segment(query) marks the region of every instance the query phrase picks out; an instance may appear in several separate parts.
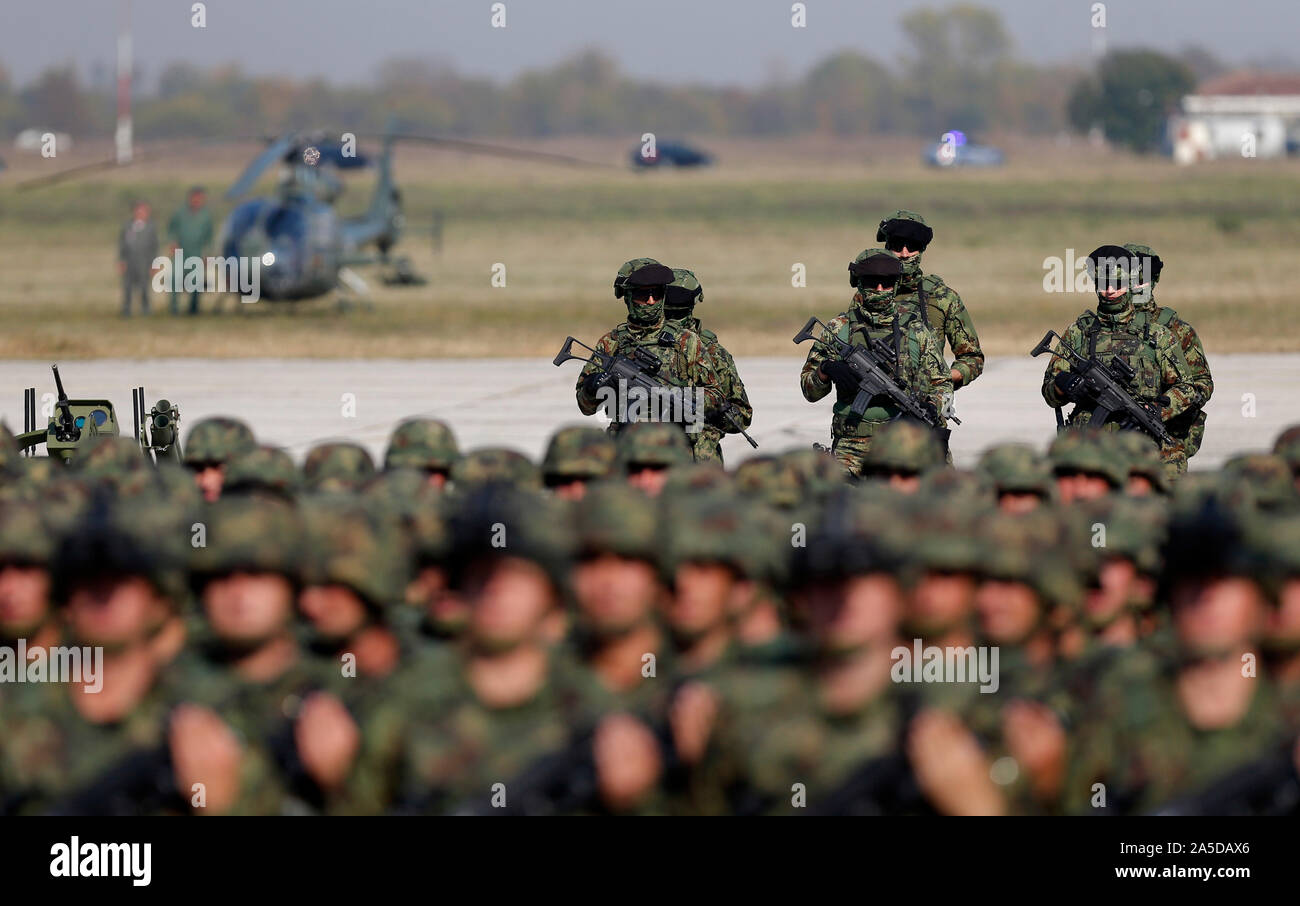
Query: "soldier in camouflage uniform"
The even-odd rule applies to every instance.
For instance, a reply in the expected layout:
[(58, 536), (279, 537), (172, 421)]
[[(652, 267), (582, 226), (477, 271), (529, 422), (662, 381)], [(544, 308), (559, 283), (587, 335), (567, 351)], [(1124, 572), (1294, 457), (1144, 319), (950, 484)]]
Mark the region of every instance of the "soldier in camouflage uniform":
[[(851, 283), (857, 288), (852, 308), (826, 324), (830, 333), (854, 345), (865, 345), (864, 336), (883, 340), (893, 350), (895, 371), (905, 389), (937, 414), (945, 412), (953, 387), (934, 333), (925, 328), (916, 313), (896, 305), (897, 282), (904, 272), (896, 256), (882, 249), (866, 249), (849, 266)], [(800, 383), (804, 397), (812, 403), (824, 398), (835, 386), (836, 392), (832, 423), (833, 451), (836, 459), (853, 475), (859, 475), (873, 436), (883, 424), (901, 415), (897, 406), (883, 397), (873, 401), (860, 419), (849, 411), (858, 389), (849, 366), (836, 358), (827, 345), (829, 337), (825, 335), (814, 344), (802, 368)]]
[[(189, 785), (178, 786), (191, 740), (170, 721), (168, 702), (160, 684), (160, 666), (151, 644), (151, 629), (176, 608), (183, 585), (183, 529), (138, 504), (112, 504), (101, 492), (82, 519), (60, 541), (53, 554), (51, 598), (62, 611), (70, 645), (96, 647), (102, 659), (80, 649), (81, 675), (59, 676), (6, 689), (0, 731), (0, 811), (21, 813), (130, 814), (186, 811)], [(167, 765), (177, 766), (173, 783), (168, 786)], [(142, 775), (148, 780), (131, 787), (126, 782)], [(126, 768), (127, 764), (144, 766), (139, 771)], [(31, 548), (25, 560), (39, 553)]]
[(581, 500), (591, 483), (607, 477), (613, 472), (616, 455), (615, 442), (602, 430), (585, 426), (569, 426), (555, 431), (548, 444), (541, 466), (543, 484), (561, 499)]
[(944, 467), (945, 458), (941, 443), (931, 430), (916, 422), (900, 420), (885, 425), (879, 430), (863, 460), (862, 477), (884, 482), (896, 490), (910, 494), (919, 490), (924, 473)]
[(1128, 468), (1117, 447), (1117, 438), (1092, 428), (1072, 428), (1058, 434), (1049, 448), (1048, 457), (1056, 483), (1056, 488), (1061, 504), (1068, 505), (1078, 500), (1091, 499), (1124, 490), (1128, 479)]
[(0, 505), (0, 647), (13, 648), (18, 639), (25, 639), (28, 648), (46, 648), (57, 643), (60, 636), (50, 599), (50, 561), (53, 553), (54, 535), (41, 507), (34, 502), (16, 501)]
[[(857, 770), (901, 753), (908, 708), (890, 677), (891, 652), (896, 646), (904, 596), (897, 576), (899, 561), (891, 549), (878, 541), (864, 519), (854, 513), (862, 498), (851, 488), (832, 493), (825, 518), (811, 528), (806, 546), (794, 550), (792, 607), (805, 645), (800, 659), (780, 666), (739, 661), (703, 680), (716, 697), (716, 715), (705, 777), (727, 791), (730, 810), (744, 814), (798, 814), (805, 809), (825, 813), (877, 813), (887, 807), (880, 801), (841, 801), (841, 790)], [(886, 798), (896, 793), (897, 783), (879, 791)]]
[(447, 483), (452, 466), (460, 455), (457, 441), (450, 427), (442, 421), (424, 418), (412, 418), (401, 423), (393, 430), (384, 459), (384, 469), (403, 468), (412, 468), (424, 471), (427, 475), (429, 483), (440, 489)]
[(1073, 811), (1089, 811), (1102, 805), (1095, 783), (1103, 783), (1106, 808), (1123, 813), (1143, 813), (1165, 806), (1176, 797), (1196, 793), (1224, 775), (1272, 752), (1284, 733), (1273, 682), (1256, 666), (1269, 607), (1259, 578), (1265, 574), (1260, 548), (1244, 535), (1241, 517), (1211, 501), (1175, 513), (1166, 544), (1162, 594), (1172, 609), (1177, 648), (1155, 676), (1121, 674), (1121, 681), (1096, 692), (1112, 704), (1099, 710), (1100, 719), (1080, 720), (1064, 791)]
[(659, 495), (668, 479), (670, 470), (687, 466), (692, 462), (690, 446), (681, 432), (672, 426), (650, 423), (640, 423), (629, 426), (620, 433), (617, 442), (615, 470), (626, 476), (627, 482), (652, 497)]
[(665, 303), (665, 317), (667, 322), (693, 330), (703, 339), (708, 352), (715, 361), (722, 391), (727, 401), (727, 410), (735, 420), (722, 416), (708, 423), (693, 438), (695, 461), (723, 461), (720, 445), (723, 434), (735, 434), (751, 425), (753, 412), (732, 355), (722, 345), (713, 331), (703, 328), (700, 319), (693, 314), (695, 306), (703, 302), (702, 287), (693, 271), (682, 268), (673, 268), (674, 282), (667, 287)]
[(195, 474), (195, 481), (207, 502), (214, 501), (220, 497), (224, 476), (224, 465), (232, 456), (252, 450), (256, 445), (252, 431), (242, 421), (225, 417), (214, 417), (197, 422), (188, 434), (183, 449), (183, 463)]
[[(1154, 411), (1167, 426), (1199, 404), (1200, 394), (1192, 382), (1192, 372), (1183, 355), (1180, 343), (1170, 330), (1134, 307), (1134, 287), (1142, 277), (1133, 271), (1128, 251), (1108, 244), (1092, 251), (1089, 268), (1094, 275), (1098, 299), (1097, 312), (1085, 311), (1065, 332), (1061, 341), (1084, 359), (1094, 355), (1106, 366), (1119, 357), (1135, 374), (1133, 385), (1127, 388), (1138, 402)], [(1068, 420), (1071, 425), (1089, 424), (1096, 402), (1083, 397), (1083, 377), (1073, 371), (1066, 358), (1053, 355), (1044, 375), (1042, 394), (1049, 407), (1060, 408), (1070, 401), (1076, 404)], [(1187, 471), (1186, 445), (1175, 435), (1173, 442), (1161, 450), (1161, 457), (1172, 477)]]
[(983, 372), (985, 359), (972, 319), (958, 294), (936, 275), (922, 273), (921, 264), (922, 255), (933, 237), (933, 231), (919, 214), (901, 209), (882, 220), (875, 239), (899, 257), (903, 269), (897, 300), (900, 307), (916, 311), (924, 324), (938, 334), (941, 359), (945, 339), (954, 357), (950, 375), (954, 390), (969, 384)]
[(1287, 462), (1291, 469), (1298, 489), (1300, 489), (1300, 425), (1293, 425), (1281, 432), (1275, 442), (1272, 452)]
[(301, 475), (291, 456), (284, 449), (260, 445), (234, 457), (226, 464), (223, 485), (223, 494), (269, 494), (293, 501), (301, 486)]
[(1128, 475), (1124, 493), (1130, 496), (1164, 495), (1170, 492), (1172, 485), (1161, 460), (1158, 444), (1144, 433), (1135, 431), (1121, 431), (1116, 434), (1115, 444), (1128, 461)]
[[(631, 805), (652, 792), (661, 772), (657, 745), (648, 728), (626, 714), (603, 719), (595, 727), (579, 725), (589, 712), (550, 642), (545, 622), (560, 606), (573, 545), (561, 502), (499, 484), (476, 487), (462, 502), (452, 522), (451, 584), (469, 603), (471, 614), (465, 648), (459, 653), (453, 682), (412, 713), (402, 765), (402, 810), (423, 813), (509, 813), (546, 807), (545, 796), (525, 786), (527, 770), (542, 758), (568, 751), (582, 751), (593, 766), (598, 793), (616, 806)], [(649, 758), (628, 757), (635, 750), (645, 750)], [(589, 808), (586, 803), (566, 803), (566, 808)]]
[(1300, 510), (1300, 490), (1293, 484), (1290, 468), (1282, 457), (1266, 454), (1238, 454), (1223, 464), (1220, 475), (1224, 482), (1238, 485), (1248, 496), (1250, 504), (1256, 509), (1265, 512), (1283, 514)]
[(341, 493), (356, 491), (366, 484), (376, 473), (375, 465), (368, 451), (359, 444), (343, 441), (321, 443), (314, 446), (308, 453), (302, 468), (303, 489), (310, 492)]
[(1183, 442), (1188, 458), (1199, 450), (1204, 434), (1206, 419), (1204, 408), (1213, 392), (1213, 382), (1204, 348), (1194, 328), (1179, 316), (1174, 309), (1159, 305), (1154, 298), (1154, 289), (1160, 278), (1163, 262), (1149, 246), (1127, 242), (1123, 247), (1138, 260), (1136, 270), (1144, 276), (1150, 274), (1150, 282), (1143, 282), (1134, 287), (1133, 301), (1135, 309), (1161, 325), (1168, 328), (1178, 342), (1191, 372), (1190, 381), (1197, 391), (1197, 403), (1171, 423), (1170, 431)]
[(1047, 459), (1026, 444), (1006, 443), (987, 448), (981, 456), (978, 467), (994, 484), (999, 509), (1009, 513), (1025, 512), (1053, 503), (1055, 499), (1055, 481)]
[[(693, 330), (667, 321), (663, 312), (667, 286), (675, 280), (672, 270), (650, 259), (632, 259), (621, 268), (614, 284), (615, 297), (624, 299), (629, 318), (599, 339), (594, 348), (605, 354), (630, 356), (639, 350), (650, 354), (660, 362), (658, 377), (683, 390), (692, 405), (701, 400), (703, 405), (688, 412), (674, 411), (667, 414), (688, 435), (695, 435), (711, 420), (716, 423), (727, 401), (714, 359), (704, 339)], [(618, 410), (653, 409), (650, 401), (637, 401), (610, 383), (594, 361), (581, 369), (576, 388), (578, 406), (585, 416), (594, 414), (604, 400), (619, 405), (609, 414), (612, 420), (608, 430), (616, 434), (626, 426)], [(657, 420), (665, 421), (665, 413), (660, 412)], [(701, 449), (701, 455), (711, 455), (707, 449)]]

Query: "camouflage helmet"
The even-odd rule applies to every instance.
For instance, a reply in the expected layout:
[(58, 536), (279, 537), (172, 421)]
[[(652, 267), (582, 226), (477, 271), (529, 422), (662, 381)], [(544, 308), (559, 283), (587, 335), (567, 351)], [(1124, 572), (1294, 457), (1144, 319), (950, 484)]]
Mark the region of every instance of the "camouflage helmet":
[(665, 479), (663, 490), (666, 492), (682, 490), (732, 490), (735, 483), (734, 476), (718, 463), (713, 461), (699, 461), (670, 469)]
[(630, 485), (617, 482), (603, 482), (592, 486), (586, 496), (575, 505), (574, 522), (578, 556), (585, 557), (609, 553), (653, 562), (657, 560), (659, 523), (657, 503)]
[(615, 298), (621, 300), (625, 294), (625, 284), (628, 276), (635, 271), (647, 265), (657, 265), (661, 263), (655, 259), (647, 257), (629, 259), (619, 269), (613, 282), (613, 289)]
[(393, 431), (384, 457), (384, 469), (405, 467), (430, 470), (449, 470), (460, 454), (455, 435), (444, 421), (426, 418), (413, 418), (402, 422)]
[(1159, 282), (1163, 264), (1162, 259), (1149, 246), (1135, 243), (1126, 243), (1121, 247), (1129, 252), (1132, 257), (1140, 259), (1140, 268), (1148, 267), (1145, 260), (1149, 259), (1150, 277), (1150, 283), (1154, 285)]
[(1119, 453), (1127, 462), (1128, 475), (1145, 477), (1160, 493), (1168, 493), (1171, 489), (1171, 482), (1167, 471), (1161, 459), (1159, 446), (1144, 433), (1137, 431), (1121, 431), (1116, 433), (1113, 443)]
[(903, 275), (903, 265), (894, 253), (882, 248), (868, 248), (860, 252), (848, 266), (849, 276), (849, 285), (860, 289), (864, 281), (874, 276), (889, 276), (897, 279)]
[(547, 486), (576, 479), (596, 479), (606, 477), (612, 472), (616, 453), (616, 443), (604, 430), (584, 425), (562, 427), (551, 436), (540, 468)]
[(290, 454), (280, 448), (264, 445), (259, 445), (250, 450), (232, 457), (227, 463), (222, 488), (223, 495), (255, 492), (268, 492), (291, 498), (298, 492), (301, 482), (301, 475)]
[(499, 482), (470, 485), (460, 496), (448, 524), (451, 545), (446, 559), (451, 585), (456, 588), (463, 579), (463, 570), (476, 560), (504, 557), (520, 558), (534, 563), (544, 570), (557, 590), (564, 590), (573, 553), (572, 506), (549, 495)]
[[(1090, 534), (1090, 543), (1086, 546), (1102, 559), (1119, 557), (1133, 562), (1141, 573), (1148, 576), (1158, 576), (1161, 564), (1161, 551), (1167, 526), (1168, 508), (1161, 499), (1127, 497), (1123, 495), (1109, 495), (1105, 497), (1081, 501), (1076, 518)], [(1099, 527), (1104, 527), (1104, 535), (1099, 534)]]
[(256, 444), (253, 433), (243, 421), (227, 417), (212, 417), (197, 422), (190, 430), (183, 448), (183, 462), (189, 466), (197, 466), (209, 463), (224, 463), (235, 455), (252, 449)]
[(665, 575), (669, 579), (681, 565), (694, 562), (723, 563), (731, 566), (740, 574), (746, 566), (744, 551), (746, 541), (741, 506), (733, 493), (716, 491), (682, 492), (666, 495), (662, 503), (660, 527), (660, 547)]
[(1141, 280), (1140, 262), (1135, 261), (1136, 256), (1126, 247), (1108, 244), (1094, 249), (1085, 259), (1087, 271), (1093, 281), (1095, 290), (1099, 292), (1107, 286), (1130, 289)]
[(1114, 443), (1114, 432), (1084, 428), (1072, 428), (1058, 434), (1048, 449), (1048, 458), (1054, 474), (1081, 472), (1095, 474), (1106, 479), (1113, 489), (1121, 489), (1126, 485), (1128, 476), (1127, 464), (1117, 453)]
[(898, 472), (902, 473), (919, 474), (944, 465), (945, 458), (941, 443), (932, 431), (920, 423), (906, 419), (897, 419), (883, 425), (876, 433), (864, 458), (862, 471), (864, 475)]
[(906, 210), (898, 210), (880, 220), (876, 237), (876, 242), (887, 243), (892, 236), (915, 241), (920, 246), (916, 251), (922, 251), (933, 240), (933, 231), (920, 214)]
[(670, 467), (690, 464), (693, 460), (691, 448), (681, 427), (674, 424), (658, 422), (638, 422), (627, 425), (617, 436), (617, 467), (625, 474), (632, 465)]
[(1013, 443), (1004, 443), (987, 448), (979, 460), (978, 469), (992, 481), (998, 494), (1017, 493), (1035, 493), (1047, 500), (1054, 495), (1054, 485), (1051, 467), (1047, 459), (1027, 444)]
[(801, 476), (793, 463), (778, 456), (767, 455), (751, 457), (739, 465), (735, 472), (736, 490), (744, 496), (762, 500), (771, 506), (783, 509), (795, 508), (803, 499)]
[(129, 437), (110, 435), (101, 435), (87, 439), (79, 455), (73, 460), (72, 467), (89, 481), (105, 480), (116, 483), (132, 473), (152, 471), (152, 464), (137, 442)]
[(205, 508), (202, 519), (205, 530), (205, 544), (195, 549), (191, 557), (191, 577), (199, 587), (208, 579), (237, 572), (276, 573), (291, 579), (295, 584), (299, 581), (303, 557), (303, 529), (297, 509), (287, 501), (265, 496), (224, 496)]
[(177, 507), (158, 506), (152, 501), (115, 498), (109, 490), (101, 488), (95, 494), (77, 520), (65, 531), (56, 547), (51, 567), (52, 579), (51, 600), (62, 603), (66, 601), (78, 582), (99, 575), (139, 576), (145, 578), (176, 607), (184, 602), (187, 594), (186, 567), (193, 532), (186, 513)]
[(694, 273), (686, 268), (673, 268), (674, 280), (667, 288), (665, 299), (665, 310), (678, 317), (689, 315), (697, 304), (703, 303), (702, 287)]
[(780, 454), (781, 459), (791, 464), (799, 475), (804, 492), (814, 500), (821, 500), (847, 482), (848, 474), (843, 467), (829, 452), (809, 447), (799, 447)]
[(792, 549), (790, 564), (791, 579), (796, 582), (882, 572), (896, 574), (903, 565), (902, 551), (894, 538), (888, 536), (880, 529), (897, 521), (889, 505), (879, 496), (867, 493), (857, 486), (841, 486), (831, 492), (816, 519), (810, 523), (805, 545)]
[(1297, 509), (1300, 505), (1300, 492), (1296, 487), (1292, 471), (1283, 457), (1271, 454), (1240, 454), (1227, 461), (1222, 468), (1224, 480), (1240, 482), (1247, 490), (1254, 505), (1259, 509), (1277, 512)]
[[(914, 541), (907, 545), (911, 570), (958, 573), (977, 573), (982, 554), (979, 525), (982, 518), (992, 508), (972, 503), (970, 499), (936, 494), (924, 490), (911, 506)], [(938, 475), (957, 470), (945, 470)]]
[(535, 490), (541, 488), (541, 473), (539, 467), (523, 454), (506, 448), (488, 447), (465, 453), (452, 467), (449, 478), (460, 490), (467, 486), (491, 483), (506, 483), (525, 490)]
[(358, 489), (375, 474), (375, 466), (370, 454), (365, 448), (354, 442), (341, 441), (321, 443), (312, 448), (305, 459), (302, 470), (304, 489), (311, 491), (352, 491)]
[(0, 422), (0, 484), (17, 479), (21, 473), (24, 458), (19, 452), (17, 439), (5, 423)]
[(42, 506), (34, 501), (12, 501), (0, 506), (0, 565), (48, 566), (54, 550), (54, 536)]
[(410, 575), (411, 554), (408, 542), (401, 534), (395, 521), (384, 518), (366, 506), (363, 501), (339, 495), (318, 495), (304, 498), (300, 503), (304, 527), (302, 581), (304, 585), (341, 585), (353, 590), (373, 612), (382, 613), (389, 605), (402, 602)]
[(994, 487), (986, 475), (980, 472), (956, 468), (937, 468), (924, 473), (920, 479), (919, 493), (933, 499), (950, 500), (974, 509), (991, 508), (996, 502), (996, 495)]
[(1275, 442), (1272, 452), (1286, 461), (1295, 475), (1300, 477), (1300, 423), (1289, 427), (1279, 434)]
[(1051, 510), (1040, 508), (1025, 514), (990, 513), (979, 523), (980, 541), (979, 573), (987, 579), (1019, 582), (1032, 588), (1040, 595), (1044, 616), (1057, 604), (1075, 608), (1081, 603), (1083, 590), (1079, 570), (1082, 558), (1053, 556), (1054, 549), (1066, 535), (1057, 515)]

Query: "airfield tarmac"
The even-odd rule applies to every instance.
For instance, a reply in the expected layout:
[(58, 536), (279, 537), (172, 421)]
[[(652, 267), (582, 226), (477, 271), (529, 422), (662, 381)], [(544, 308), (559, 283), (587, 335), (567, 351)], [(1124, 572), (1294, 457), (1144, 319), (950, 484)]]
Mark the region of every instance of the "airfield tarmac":
[[(161, 396), (178, 404), (183, 433), (200, 419), (214, 415), (235, 415), (250, 425), (260, 441), (286, 448), (300, 461), (311, 446), (325, 439), (349, 439), (364, 445), (380, 463), (388, 435), (397, 422), (409, 416), (437, 417), (450, 422), (463, 449), (502, 445), (539, 458), (551, 433), (558, 425), (578, 423), (605, 424), (600, 414), (585, 420), (576, 408), (573, 392), (579, 366), (572, 361), (557, 369), (548, 358), (419, 360), (185, 359), (59, 361), (61, 376), (71, 398), (110, 398), (127, 433), (131, 430), (131, 386), (144, 385), (150, 406)], [(1300, 354), (1224, 354), (1210, 357), (1215, 383), (1204, 445), (1192, 464), (1195, 469), (1214, 468), (1238, 452), (1266, 450), (1283, 427), (1300, 420)], [(984, 375), (957, 395), (955, 409), (963, 424), (955, 426), (951, 442), (956, 465), (970, 468), (986, 446), (1003, 441), (1023, 441), (1044, 449), (1054, 435), (1054, 420), (1038, 393), (1046, 360), (1025, 357), (989, 358)], [(752, 455), (829, 442), (830, 398), (809, 405), (797, 387), (801, 357), (749, 357), (736, 361), (757, 414), (751, 432), (761, 447), (756, 451), (736, 435), (723, 441), (728, 465)], [(55, 399), (48, 361), (0, 361), (0, 418), (16, 431), (22, 428), (22, 387), (36, 386), (38, 407)]]

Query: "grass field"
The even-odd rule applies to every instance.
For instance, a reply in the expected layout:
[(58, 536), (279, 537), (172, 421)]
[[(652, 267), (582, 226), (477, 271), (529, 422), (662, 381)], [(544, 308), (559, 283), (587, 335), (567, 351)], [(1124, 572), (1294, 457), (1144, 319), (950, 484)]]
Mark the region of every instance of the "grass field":
[[(426, 226), (437, 208), (444, 216), (444, 242), (437, 254), (428, 235), (409, 234), (399, 248), (431, 282), (424, 287), (386, 287), (368, 270), (375, 308), (340, 312), (330, 298), (304, 303), (225, 303), (226, 314), (173, 319), (160, 296), (150, 319), (122, 320), (114, 261), (116, 233), (131, 197), (148, 197), (162, 223), (194, 181), (222, 192), (256, 150), (252, 146), (204, 151), (36, 191), (16, 192), (14, 182), (44, 172), (53, 162), (6, 156), (11, 166), (0, 179), (0, 358), (51, 358), (186, 356), (396, 357), (553, 355), (567, 333), (592, 341), (624, 314), (609, 290), (614, 271), (625, 258), (646, 255), (697, 271), (706, 293), (698, 313), (736, 355), (800, 355), (790, 340), (810, 313), (828, 317), (842, 310), (850, 297), (845, 265), (863, 247), (873, 246), (876, 222), (898, 207), (921, 210), (937, 231), (924, 265), (962, 293), (989, 355), (1024, 355), (1048, 327), (1062, 330), (1095, 296), (1043, 291), (1044, 260), (1109, 242), (1144, 241), (1167, 262), (1158, 297), (1196, 325), (1210, 353), (1300, 351), (1300, 321), (1293, 302), (1300, 269), (1300, 163), (1239, 160), (1182, 169), (1163, 159), (1138, 159), (1073, 144), (1006, 142), (1008, 166), (993, 171), (932, 171), (919, 164), (917, 142), (859, 143), (811, 141), (705, 143), (719, 155), (719, 166), (696, 172), (634, 173), (619, 169), (585, 171), (403, 148), (395, 167), (412, 227)], [(611, 163), (622, 160), (622, 142), (572, 139), (541, 146)], [(360, 211), (369, 195), (368, 178), (349, 180), (342, 210)], [(57, 162), (62, 168), (106, 154), (101, 146)], [(491, 287), (492, 266), (506, 265), (507, 287)], [(807, 288), (790, 286), (795, 263), (806, 266)], [(213, 197), (220, 216), (230, 204)]]

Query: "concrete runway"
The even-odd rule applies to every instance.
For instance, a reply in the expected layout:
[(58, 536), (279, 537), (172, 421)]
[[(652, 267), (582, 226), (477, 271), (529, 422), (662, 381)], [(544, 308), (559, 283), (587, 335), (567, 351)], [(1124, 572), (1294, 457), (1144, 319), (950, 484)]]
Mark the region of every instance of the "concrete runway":
[[(443, 418), (452, 425), (463, 449), (501, 445), (538, 457), (556, 426), (573, 423), (604, 424), (600, 415), (585, 420), (576, 409), (573, 392), (579, 366), (572, 361), (557, 369), (548, 359), (374, 360), (181, 359), (127, 360), (60, 361), (64, 386), (71, 397), (106, 397), (113, 401), (126, 432), (131, 430), (131, 386), (144, 385), (150, 406), (160, 395), (179, 405), (183, 431), (208, 415), (235, 415), (251, 425), (260, 441), (285, 447), (300, 460), (313, 443), (326, 439), (351, 439), (365, 445), (380, 460), (389, 433), (400, 419), (415, 415)], [(1213, 468), (1237, 452), (1264, 450), (1285, 425), (1300, 421), (1300, 354), (1221, 355), (1210, 358), (1215, 381), (1204, 445), (1192, 467)], [(957, 465), (972, 466), (983, 448), (1003, 440), (1025, 441), (1044, 449), (1054, 434), (1054, 420), (1038, 393), (1045, 361), (1026, 358), (991, 358), (982, 377), (957, 394), (955, 409), (964, 424), (954, 427), (952, 446)], [(755, 452), (738, 436), (724, 440), (724, 454), (731, 465), (757, 452), (772, 453), (818, 441), (829, 442), (830, 398), (809, 405), (797, 387), (802, 358), (754, 357), (737, 360), (757, 415), (751, 433), (761, 446)], [(22, 387), (37, 387), (38, 408), (54, 399), (53, 377), (45, 361), (0, 361), (0, 416), (15, 432), (22, 427)]]

